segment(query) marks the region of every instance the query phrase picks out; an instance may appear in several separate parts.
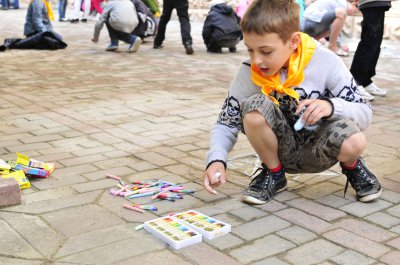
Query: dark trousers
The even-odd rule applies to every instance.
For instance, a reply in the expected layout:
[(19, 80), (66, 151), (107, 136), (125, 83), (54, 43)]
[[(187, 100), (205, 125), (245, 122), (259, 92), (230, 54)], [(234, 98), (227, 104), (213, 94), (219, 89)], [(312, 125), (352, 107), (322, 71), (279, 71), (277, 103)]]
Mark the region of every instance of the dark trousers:
[(350, 70), (356, 81), (360, 85), (365, 87), (372, 83), (371, 78), (376, 74), (375, 70), (380, 53), (380, 48), (383, 37), (385, 12), (389, 8), (385, 7), (372, 7), (368, 8), (365, 8), (361, 10), (363, 17), (362, 25), (361, 39), (356, 50)]
[(132, 34), (123, 32), (116, 30), (107, 22), (104, 24), (106, 24), (111, 41), (111, 44), (114, 45), (118, 45), (118, 41), (120, 40), (125, 42), (129, 44), (134, 42), (137, 36), (136, 36)]
[(163, 0), (163, 9), (158, 28), (157, 34), (154, 41), (154, 45), (161, 45), (165, 38), (166, 27), (171, 17), (172, 12), (174, 8), (176, 9), (180, 24), (181, 34), (182, 38), (182, 42), (184, 46), (192, 44), (192, 38), (190, 34), (191, 27), (190, 24), (188, 10), (189, 7), (188, 0)]

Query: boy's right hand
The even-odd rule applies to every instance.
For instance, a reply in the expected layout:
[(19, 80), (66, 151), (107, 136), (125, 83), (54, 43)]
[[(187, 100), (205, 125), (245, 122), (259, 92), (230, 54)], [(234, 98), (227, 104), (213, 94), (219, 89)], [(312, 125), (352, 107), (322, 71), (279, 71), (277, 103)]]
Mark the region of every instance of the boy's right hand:
[(204, 179), (203, 183), (205, 188), (208, 192), (213, 194), (217, 194), (217, 191), (213, 188), (217, 187), (226, 182), (226, 174), (224, 164), (220, 162), (213, 162), (208, 168), (204, 174)]

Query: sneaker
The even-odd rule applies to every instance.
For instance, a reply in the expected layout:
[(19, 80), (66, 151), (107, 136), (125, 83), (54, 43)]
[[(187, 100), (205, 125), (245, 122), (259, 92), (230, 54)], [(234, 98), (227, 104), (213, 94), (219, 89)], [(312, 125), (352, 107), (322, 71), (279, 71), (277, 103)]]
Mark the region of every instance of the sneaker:
[(84, 18), (79, 21), (86, 23), (88, 21), (86, 20), (88, 19)]
[(385, 96), (387, 93), (387, 91), (378, 87), (373, 83), (371, 83), (371, 84), (365, 87), (365, 90), (369, 92), (370, 94), (378, 96)]
[(366, 167), (364, 162), (362, 158), (359, 158), (356, 167), (353, 169), (347, 169), (342, 166), (342, 173), (346, 175), (347, 181), (345, 187), (344, 195), (346, 194), (349, 182), (356, 192), (357, 199), (362, 202), (368, 202), (376, 199), (380, 197), (382, 193), (382, 189), (380, 184), (378, 180), (375, 175), (370, 172)]
[(79, 19), (72, 19), (71, 18), (70, 23), (78, 23), (79, 21)]
[(283, 168), (279, 172), (271, 173), (267, 167), (263, 163), (261, 168), (257, 169), (257, 171), (252, 175), (256, 175), (252, 179), (248, 187), (244, 192), (242, 197), (242, 201), (249, 204), (263, 204), (269, 202), (273, 197), (277, 193), (286, 189), (287, 185), (287, 182)]
[(136, 37), (134, 42), (130, 44), (128, 48), (128, 52), (131, 53), (137, 52), (139, 48), (141, 43), (142, 43), (142, 41), (140, 37)]
[(118, 49), (118, 45), (110, 44), (106, 49), (106, 51), (116, 51)]
[(191, 55), (195, 52), (194, 51), (191, 44), (186, 44), (185, 46), (186, 54)]
[(237, 49), (236, 47), (229, 47), (229, 52), (234, 53), (238, 50)]
[(367, 92), (363, 86), (357, 86), (357, 90), (358, 89), (360, 94), (363, 98), (367, 100), (372, 101), (374, 100), (374, 96), (372, 96), (368, 91)]

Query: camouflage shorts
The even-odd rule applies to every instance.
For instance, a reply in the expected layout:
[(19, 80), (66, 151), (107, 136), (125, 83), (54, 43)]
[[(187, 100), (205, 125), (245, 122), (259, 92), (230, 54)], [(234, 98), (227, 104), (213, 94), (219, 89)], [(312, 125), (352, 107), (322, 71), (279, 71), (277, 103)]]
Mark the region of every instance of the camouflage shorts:
[[(347, 119), (327, 120), (322, 120), (317, 129), (313, 131), (309, 131), (304, 129), (296, 132), (293, 128), (293, 124), (288, 121), (278, 106), (267, 97), (262, 94), (257, 94), (252, 96), (243, 103), (241, 107), (241, 114), (243, 118), (247, 113), (255, 110), (260, 112), (265, 118), (267, 122), (275, 133), (278, 140), (278, 156), (287, 173), (314, 173), (321, 172), (330, 168), (338, 162), (337, 158), (342, 144), (345, 139), (360, 131), (356, 122)], [(245, 133), (245, 127), (242, 132)]]

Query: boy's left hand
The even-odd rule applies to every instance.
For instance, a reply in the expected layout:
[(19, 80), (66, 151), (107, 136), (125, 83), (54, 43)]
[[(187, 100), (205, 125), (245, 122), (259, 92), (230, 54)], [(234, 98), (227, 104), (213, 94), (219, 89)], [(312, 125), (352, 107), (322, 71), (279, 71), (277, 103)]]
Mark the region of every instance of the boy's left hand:
[(303, 123), (309, 125), (313, 125), (318, 122), (321, 118), (325, 117), (329, 117), (332, 113), (333, 109), (331, 104), (327, 101), (326, 100), (314, 99), (305, 99), (300, 102), (295, 113), (300, 114), (304, 107), (306, 107), (302, 120)]

